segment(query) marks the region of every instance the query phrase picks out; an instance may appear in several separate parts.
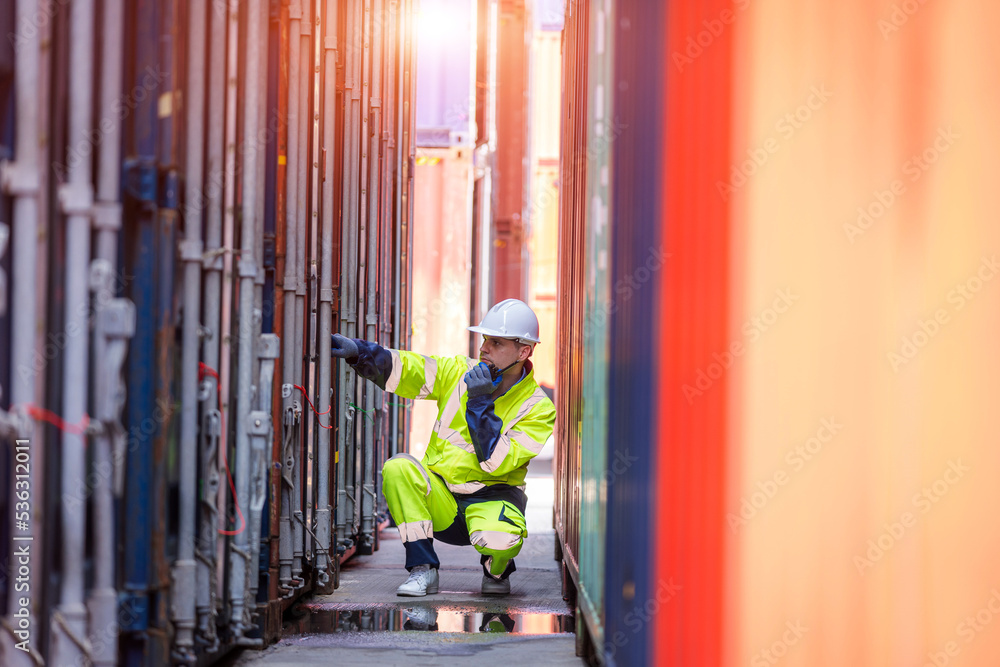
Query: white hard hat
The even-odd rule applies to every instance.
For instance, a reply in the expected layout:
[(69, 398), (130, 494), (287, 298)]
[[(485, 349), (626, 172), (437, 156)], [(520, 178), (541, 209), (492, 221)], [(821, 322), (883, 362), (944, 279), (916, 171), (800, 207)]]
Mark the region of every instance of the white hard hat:
[(507, 299), (496, 304), (487, 312), (479, 326), (468, 327), (468, 330), (489, 336), (514, 340), (521, 343), (539, 343), (539, 324), (536, 316), (530, 307), (522, 301), (515, 299)]

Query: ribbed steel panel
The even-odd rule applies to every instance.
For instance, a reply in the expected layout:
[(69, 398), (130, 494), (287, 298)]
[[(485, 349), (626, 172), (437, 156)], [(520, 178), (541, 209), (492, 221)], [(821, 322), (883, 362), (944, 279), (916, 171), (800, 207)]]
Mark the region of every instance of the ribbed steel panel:
[[(137, 320), (127, 363), (127, 383), (130, 388), (124, 423), (126, 430), (138, 436), (134, 446), (130, 443), (124, 494), (124, 522), (133, 529), (123, 532), (124, 543), (123, 578), (126, 595), (122, 603), (135, 611), (130, 618), (131, 622), (121, 628), (121, 643), (125, 665), (142, 665), (148, 650), (145, 639), (150, 615), (149, 593), (153, 586), (151, 569), (153, 534), (155, 530), (153, 486), (154, 465), (153, 444), (162, 426), (162, 420), (155, 420), (156, 374), (156, 170), (156, 101), (151, 95), (139, 103), (126, 122), (125, 141), (124, 212), (122, 245), (126, 274), (133, 277), (125, 294), (135, 304)], [(126, 33), (134, 36), (131, 45), (126, 41), (126, 54), (132, 54), (132, 61), (126, 67), (126, 85), (139, 86), (146, 69), (159, 66), (158, 4), (152, 0), (127, 5)]]
[[(697, 7), (679, 1), (668, 2), (657, 19), (664, 49), (657, 51), (662, 70), (645, 72), (644, 80), (660, 89), (659, 133), (649, 143), (659, 148), (656, 181), (648, 187), (663, 194), (663, 204), (657, 218), (662, 248), (669, 251), (659, 283), (662, 288), (655, 324), (659, 389), (654, 408), (655, 473), (650, 483), (658, 498), (653, 513), (650, 576), (643, 598), (657, 601), (659, 613), (650, 621), (650, 660), (663, 665), (716, 664), (765, 661), (751, 654), (759, 644), (728, 662), (725, 656), (737, 644), (724, 628), (725, 589), (728, 575), (725, 550), (731, 537), (740, 542), (725, 521), (727, 479), (742, 474), (729, 469), (732, 387), (739, 362), (730, 361), (717, 377), (717, 359), (730, 352), (734, 330), (730, 326), (731, 273), (745, 249), (732, 243), (731, 206), (718, 187), (728, 177), (734, 159), (732, 95), (741, 87), (733, 78), (735, 31), (754, 20), (742, 15), (732, 27), (722, 22), (735, 5), (725, 0), (710, 0)], [(697, 378), (707, 368), (712, 387), (702, 395), (690, 395), (690, 382), (705, 386)], [(761, 648), (787, 616), (761, 624), (768, 633), (759, 639)], [(810, 658), (796, 657), (803, 665), (820, 663), (822, 651)], [(711, 33), (711, 45), (700, 52), (689, 45), (700, 47)], [(692, 63), (681, 60), (677, 54), (698, 56)]]
[(648, 276), (640, 283), (651, 253), (663, 248), (660, 230), (652, 221), (658, 220), (663, 204), (661, 182), (661, 124), (664, 114), (659, 77), (665, 65), (658, 36), (662, 26), (662, 5), (628, 0), (616, 4), (613, 101), (614, 114), (627, 129), (612, 144), (611, 224), (612, 236), (611, 282), (615, 285), (616, 307), (610, 330), (610, 351), (608, 385), (608, 463), (628, 462), (609, 486), (607, 507), (606, 598), (606, 638), (625, 637), (628, 641), (602, 646), (610, 664), (648, 664), (653, 630), (647, 621), (635, 628), (636, 609), (644, 609), (655, 587), (666, 573), (652, 559), (652, 520), (657, 502), (653, 484), (657, 437), (654, 408), (661, 361), (659, 339), (661, 333), (649, 325), (659, 306), (659, 282)]
[(607, 396), (610, 354), (610, 327), (620, 295), (612, 291), (612, 238), (615, 232), (610, 222), (612, 166), (612, 144), (622, 131), (614, 114), (611, 92), (615, 87), (613, 75), (614, 32), (612, 28), (615, 20), (611, 3), (600, 0), (591, 0), (587, 17), (590, 27), (587, 43), (588, 73), (587, 162), (583, 292), (584, 296), (582, 394), (583, 406), (581, 432), (582, 447), (579, 540), (580, 571), (578, 592), (580, 608), (586, 616), (595, 646), (605, 646), (604, 629), (605, 616), (604, 597), (606, 506), (608, 492), (618, 481), (619, 472), (625, 464), (631, 465), (632, 461), (616, 459), (609, 464), (607, 434), (609, 415)]
[[(234, 645), (259, 646), (280, 634), (282, 614), (298, 597), (335, 583), (340, 560), (377, 547), (376, 535), (386, 518), (379, 477), (383, 459), (406, 448), (410, 406), (352, 378), (350, 392), (322, 380), (329, 363), (329, 334), (322, 330), (333, 314), (334, 329), (403, 349), (409, 346), (411, 315), (414, 57), (412, 33), (415, 5), (411, 0), (264, 0), (203, 3), (192, 0), (143, 0), (125, 3), (123, 89), (117, 103), (124, 123), (121, 141), (123, 209), (118, 293), (135, 304), (137, 319), (123, 374), (125, 438), (118, 526), (110, 537), (122, 556), (115, 573), (121, 613), (113, 642), (124, 665), (153, 665), (196, 658), (204, 665)], [(88, 488), (66, 489), (66, 480), (107, 478), (86, 456), (86, 469), (53, 459), (36, 489), (41, 514), (37, 568), (50, 573), (37, 597), (35, 643), (41, 659), (53, 659), (50, 631), (64, 655), (89, 650), (81, 643), (70, 646), (53, 609), (69, 600), (59, 578), (89, 565), (101, 540), (84, 540), (68, 565), (60, 551), (66, 503), (83, 502), (75, 532), (102, 525)], [(53, 290), (34, 280), (39, 302), (47, 305), (41, 339), (59, 335), (67, 313), (67, 277), (65, 206), (80, 220), (91, 220), (87, 201), (59, 201), (59, 184), (44, 181), (39, 218), (40, 274), (50, 265)], [(62, 166), (71, 144), (66, 104), (70, 66), (70, 12), (59, 10), (44, 19), (45, 42), (53, 45), (38, 64), (39, 99), (53, 115), (42, 163)], [(61, 343), (37, 370), (50, 383), (41, 406), (21, 406), (53, 425), (44, 428), (52, 442), (85, 443), (98, 432), (59, 420), (64, 399), (87, 395), (59, 382), (68, 361)], [(203, 114), (204, 170), (187, 175), (187, 132)], [(15, 119), (5, 87), (0, 92), (0, 144), (13, 137)], [(325, 563), (323, 520), (331, 511), (346, 518)], [(185, 363), (198, 362), (196, 400), (190, 400), (192, 377), (188, 371), (182, 393), (177, 386), (182, 337)], [(190, 42), (193, 12), (204, 12), (205, 49)], [(0, 379), (7, 390), (12, 359), (0, 343)], [(0, 87), (6, 85), (12, 51), (5, 42), (0, 58)], [(258, 333), (272, 329), (288, 341), (281, 361), (270, 356), (282, 346)], [(0, 498), (0, 534), (10, 534), (8, 496)], [(103, 194), (100, 224), (111, 224), (115, 202)], [(293, 68), (299, 119), (288, 118)], [(206, 59), (204, 77), (189, 74), (190, 58)], [(178, 487), (197, 489), (197, 503), (178, 501)], [(174, 423), (182, 397), (187, 417), (184, 436)], [(0, 310), (0, 342), (8, 340), (9, 311)], [(197, 598), (175, 606), (173, 595), (196, 589)], [(94, 356), (71, 359), (93, 376)], [(179, 554), (193, 532), (197, 541), (183, 564)], [(9, 248), (0, 261), (11, 287)], [(87, 614), (76, 604), (71, 621), (77, 627)], [(197, 460), (194, 481), (179, 462)], [(201, 305), (188, 308), (192, 280)], [(5, 183), (0, 218), (10, 207)], [(269, 394), (270, 364), (275, 364), (274, 392)], [(95, 604), (93, 588), (84, 591), (88, 608)], [(75, 44), (95, 37), (76, 30)], [(203, 111), (183, 105), (203, 98)], [(189, 89), (198, 80), (203, 96)], [(103, 53), (99, 38), (95, 66)]]
[[(563, 582), (564, 596), (574, 600), (580, 574), (580, 520), (582, 459), (587, 445), (582, 438), (584, 364), (585, 286), (586, 189), (587, 177), (588, 60), (579, 56), (586, 50), (588, 30), (588, 5), (582, 2), (570, 2), (567, 6), (564, 33), (563, 58), (563, 93), (560, 188), (560, 245), (559, 250), (557, 368), (555, 473), (556, 483), (555, 508), (555, 526), (564, 564)], [(581, 622), (578, 635), (582, 640), (585, 626)], [(592, 614), (584, 613), (584, 619), (596, 620)]]

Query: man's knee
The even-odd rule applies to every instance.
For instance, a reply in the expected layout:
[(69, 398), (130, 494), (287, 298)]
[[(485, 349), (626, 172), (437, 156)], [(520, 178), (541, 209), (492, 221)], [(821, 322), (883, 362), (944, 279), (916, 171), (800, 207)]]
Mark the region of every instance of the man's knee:
[(489, 552), (499, 555), (510, 551), (516, 554), (527, 534), (525, 518), (518, 508), (504, 501), (490, 501), (471, 505), (466, 511), (466, 521), (469, 528), (471, 541), (483, 553)]
[(510, 533), (505, 531), (485, 530), (475, 530), (470, 533), (470, 541), (482, 555), (495, 556), (507, 559), (512, 558), (518, 554), (523, 544), (523, 536), (519, 533)]
[(401, 453), (389, 458), (384, 464), (382, 469), (383, 487), (387, 486), (391, 487), (400, 484), (409, 484), (424, 490), (426, 495), (430, 493), (430, 480), (420, 464), (413, 456)]

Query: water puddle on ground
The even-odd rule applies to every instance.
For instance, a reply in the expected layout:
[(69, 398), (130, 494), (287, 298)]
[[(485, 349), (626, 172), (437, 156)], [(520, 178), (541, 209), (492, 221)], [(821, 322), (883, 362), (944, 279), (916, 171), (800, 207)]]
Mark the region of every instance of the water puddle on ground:
[(286, 625), (286, 633), (311, 634), (345, 632), (424, 631), (458, 633), (504, 633), (534, 635), (546, 635), (575, 632), (575, 621), (574, 616), (544, 613), (507, 613), (445, 609), (440, 609), (428, 606), (413, 606), (409, 607), (370, 609), (313, 609)]

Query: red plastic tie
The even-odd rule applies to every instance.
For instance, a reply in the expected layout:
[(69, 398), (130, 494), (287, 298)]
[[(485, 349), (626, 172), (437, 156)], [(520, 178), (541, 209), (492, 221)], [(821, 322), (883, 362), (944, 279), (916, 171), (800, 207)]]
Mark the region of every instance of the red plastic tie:
[(27, 405), (24, 410), (33, 418), (47, 422), (63, 432), (76, 435), (84, 435), (90, 423), (89, 415), (85, 413), (80, 424), (67, 424), (61, 417), (50, 411), (33, 405)]
[(333, 425), (327, 426), (321, 423), (318, 417), (329, 414), (332, 409), (332, 405), (328, 410), (322, 413), (318, 412), (309, 397), (305, 389), (299, 385), (292, 385), (301, 392), (312, 410), (317, 416), (317, 424), (321, 427), (328, 430), (333, 428)]

